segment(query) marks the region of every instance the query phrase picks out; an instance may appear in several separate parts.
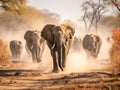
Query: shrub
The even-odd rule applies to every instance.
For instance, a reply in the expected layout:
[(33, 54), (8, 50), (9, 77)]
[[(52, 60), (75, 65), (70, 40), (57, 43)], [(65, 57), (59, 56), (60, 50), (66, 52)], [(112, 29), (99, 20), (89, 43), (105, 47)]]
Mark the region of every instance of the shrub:
[(119, 73), (120, 71), (120, 29), (116, 29), (118, 30), (114, 30), (112, 37), (113, 41), (112, 46), (110, 52), (111, 65), (113, 69), (114, 73), (115, 75), (115, 73)]
[(9, 61), (10, 55), (7, 43), (1, 39), (0, 40), (0, 64), (7, 64)]

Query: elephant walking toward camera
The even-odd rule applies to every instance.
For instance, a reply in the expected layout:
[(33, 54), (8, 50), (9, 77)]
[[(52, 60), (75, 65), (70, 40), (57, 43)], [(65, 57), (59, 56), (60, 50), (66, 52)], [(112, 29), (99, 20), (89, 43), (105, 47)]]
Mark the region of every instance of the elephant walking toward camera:
[(46, 41), (49, 48), (51, 52), (51, 55), (53, 59), (53, 72), (59, 72), (59, 68), (63, 71), (65, 67), (66, 63), (66, 56), (68, 55), (69, 51), (70, 48), (72, 43), (74, 34), (75, 32), (74, 28), (71, 27), (71, 26), (64, 24), (63, 24), (59, 26), (51, 25), (52, 24), (47, 24), (47, 26), (46, 24), (41, 32), (41, 35)]
[(89, 36), (88, 34), (86, 35), (85, 36), (83, 39), (82, 43), (83, 47), (85, 50), (87, 54), (88, 58), (91, 57), (97, 58), (98, 55), (102, 44), (102, 39), (97, 35), (90, 34)]
[(33, 63), (34, 62), (41, 62), (42, 58), (42, 55), (44, 51), (46, 43), (45, 44), (45, 39), (41, 37), (41, 32), (37, 30), (32, 30), (34, 31), (29, 30), (25, 33), (24, 38), (26, 41), (26, 45), (27, 49), (31, 52), (32, 56)]
[(12, 57), (15, 61), (15, 59), (20, 59), (21, 57), (22, 52), (23, 50), (23, 46), (21, 41), (13, 40), (11, 41), (10, 42), (10, 49), (12, 56)]

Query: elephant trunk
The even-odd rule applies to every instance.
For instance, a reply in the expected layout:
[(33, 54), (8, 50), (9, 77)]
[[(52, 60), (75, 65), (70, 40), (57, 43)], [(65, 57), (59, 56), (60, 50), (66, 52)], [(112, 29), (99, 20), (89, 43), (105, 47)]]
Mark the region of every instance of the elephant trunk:
[(63, 71), (62, 62), (62, 48), (60, 48), (60, 50), (58, 52), (58, 64), (61, 70)]
[(62, 62), (62, 40), (59, 40), (59, 44), (56, 46), (59, 47), (58, 52), (58, 64), (61, 70), (63, 71)]
[(37, 62), (41, 62), (41, 59), (40, 56), (41, 58), (40, 53), (40, 48), (41, 47), (37, 46), (36, 51), (36, 56)]

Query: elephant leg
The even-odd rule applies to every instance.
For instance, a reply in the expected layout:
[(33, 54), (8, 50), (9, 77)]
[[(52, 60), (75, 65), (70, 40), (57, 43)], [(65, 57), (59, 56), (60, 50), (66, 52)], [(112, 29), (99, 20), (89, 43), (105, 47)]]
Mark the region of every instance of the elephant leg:
[(35, 64), (37, 62), (36, 57), (36, 52), (34, 51), (32, 51), (32, 59)]
[(65, 47), (63, 47), (62, 54), (62, 65), (64, 69), (66, 66), (66, 61), (67, 51)]
[(42, 56), (45, 49), (45, 43), (46, 45), (45, 41), (41, 44), (40, 49), (40, 60), (37, 62), (41, 62), (42, 60)]
[(15, 59), (15, 54), (13, 52), (12, 57), (14, 61)]
[(37, 63), (40, 63), (41, 61), (41, 49), (39, 48), (38, 47), (36, 55)]
[(15, 59), (17, 59), (17, 51), (15, 54)]
[(53, 68), (52, 72), (59, 72), (57, 61), (56, 55), (55, 51), (51, 50), (51, 54), (53, 59)]

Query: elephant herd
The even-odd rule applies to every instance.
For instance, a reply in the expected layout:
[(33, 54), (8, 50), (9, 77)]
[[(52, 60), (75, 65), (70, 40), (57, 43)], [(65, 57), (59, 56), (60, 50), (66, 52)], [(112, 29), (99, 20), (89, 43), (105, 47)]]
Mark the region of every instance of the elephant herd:
[[(49, 47), (50, 51), (53, 61), (53, 68), (52, 72), (59, 72), (59, 68), (63, 72), (66, 66), (66, 59), (72, 44), (74, 40), (75, 29), (69, 25), (65, 24), (57, 25), (48, 24), (46, 25), (45, 25), (41, 31), (41, 32), (37, 30), (29, 30), (25, 32), (24, 37), (24, 38), (26, 42), (26, 50), (31, 53), (33, 62), (35, 63), (39, 63), (41, 62), (43, 53), (46, 45)], [(97, 35), (90, 34), (89, 36), (88, 34), (83, 38), (82, 43), (83, 47), (85, 51), (88, 56), (90, 55), (96, 58), (97, 57), (100, 50), (100, 49), (102, 42), (101, 38)], [(21, 42), (22, 41), (12, 40), (10, 43), (10, 48), (13, 59), (20, 58), (23, 50), (23, 46)]]

